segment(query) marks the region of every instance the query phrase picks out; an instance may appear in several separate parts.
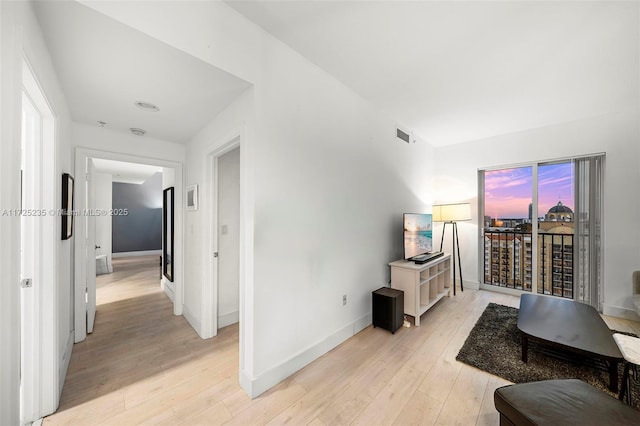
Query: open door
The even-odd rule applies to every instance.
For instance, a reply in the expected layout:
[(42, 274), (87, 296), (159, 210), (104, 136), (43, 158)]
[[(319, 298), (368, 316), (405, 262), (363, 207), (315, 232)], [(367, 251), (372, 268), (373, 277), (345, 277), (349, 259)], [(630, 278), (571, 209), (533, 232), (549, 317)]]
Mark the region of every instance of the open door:
[[(41, 221), (39, 217), (24, 215), (20, 219), (21, 251), (21, 260), (20, 264), (21, 274), (20, 306), (21, 316), (20, 328), (21, 332), (21, 385), (20, 389), (21, 395), (21, 424), (27, 424), (37, 420), (40, 413), (40, 405), (38, 380), (39, 366), (34, 362), (40, 351), (40, 340), (38, 296), (37, 291), (41, 285), (39, 269), (40, 265), (40, 242), (39, 238)], [(37, 183), (41, 180), (40, 171), (41, 167), (39, 151), (40, 145), (41, 117), (27, 95), (23, 92), (22, 101), (22, 128), (21, 203), (22, 209), (36, 211), (40, 208), (41, 186)]]
[(59, 361), (59, 341), (57, 320), (59, 305), (55, 298), (59, 294), (56, 248), (60, 241), (60, 228), (56, 226), (62, 219), (58, 216), (41, 213), (55, 211), (60, 202), (57, 187), (60, 178), (55, 166), (55, 122), (54, 115), (28, 64), (25, 60), (22, 69), (23, 86), (21, 104), (22, 113), (20, 165), (21, 170), (20, 179), (21, 197), (20, 201), (21, 215), (18, 223), (20, 239), (20, 322), (10, 326), (20, 328), (20, 360), (18, 365), (20, 378), (20, 420), (16, 424), (29, 424), (56, 410), (59, 400), (61, 368)]
[(87, 333), (92, 333), (96, 314), (96, 254), (95, 238), (96, 232), (94, 211), (96, 211), (95, 192), (95, 169), (92, 158), (87, 158), (86, 181), (86, 231), (86, 244), (85, 248), (86, 252), (85, 259), (87, 306)]

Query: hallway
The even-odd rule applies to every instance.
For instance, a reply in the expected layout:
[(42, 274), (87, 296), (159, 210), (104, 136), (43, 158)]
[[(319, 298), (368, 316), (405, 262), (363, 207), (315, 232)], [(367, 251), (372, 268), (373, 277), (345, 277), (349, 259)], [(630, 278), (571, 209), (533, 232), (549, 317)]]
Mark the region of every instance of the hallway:
[(114, 273), (97, 277), (97, 311), (94, 332), (84, 341), (74, 346), (73, 352), (58, 411), (45, 419), (44, 424), (137, 424), (143, 422), (176, 424), (187, 422), (209, 405), (203, 399), (211, 402), (217, 392), (225, 397), (237, 395), (240, 399), (248, 399), (238, 384), (238, 324), (221, 329), (217, 337), (206, 341), (199, 338), (183, 317), (174, 316), (172, 303), (162, 291), (159, 285), (160, 264), (157, 255), (131, 258), (117, 258), (113, 260)]

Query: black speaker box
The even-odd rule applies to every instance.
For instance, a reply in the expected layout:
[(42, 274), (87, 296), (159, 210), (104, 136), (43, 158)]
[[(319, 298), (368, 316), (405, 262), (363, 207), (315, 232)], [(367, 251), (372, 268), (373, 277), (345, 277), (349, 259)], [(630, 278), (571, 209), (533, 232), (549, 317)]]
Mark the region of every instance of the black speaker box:
[(400, 290), (383, 287), (372, 292), (372, 320), (373, 326), (383, 328), (394, 333), (402, 326), (404, 318), (404, 292)]

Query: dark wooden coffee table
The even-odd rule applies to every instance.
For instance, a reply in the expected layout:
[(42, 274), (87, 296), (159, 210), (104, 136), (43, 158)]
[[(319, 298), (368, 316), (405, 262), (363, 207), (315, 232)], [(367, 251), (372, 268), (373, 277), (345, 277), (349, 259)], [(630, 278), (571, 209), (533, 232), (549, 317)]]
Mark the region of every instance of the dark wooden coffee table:
[(622, 354), (614, 340), (611, 331), (596, 310), (590, 306), (569, 300), (530, 294), (523, 294), (521, 299), (517, 326), (521, 333), (522, 341), (522, 361), (527, 362), (528, 343), (529, 339), (548, 345), (553, 346), (585, 356), (604, 360), (608, 366), (610, 378), (609, 389), (614, 392), (618, 392), (618, 373), (617, 364), (623, 360)]

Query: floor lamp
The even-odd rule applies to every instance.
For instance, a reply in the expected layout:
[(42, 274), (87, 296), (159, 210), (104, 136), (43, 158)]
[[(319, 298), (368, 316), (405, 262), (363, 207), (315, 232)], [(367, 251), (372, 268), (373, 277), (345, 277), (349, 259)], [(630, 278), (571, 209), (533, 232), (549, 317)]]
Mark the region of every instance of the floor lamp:
[(459, 244), (458, 237), (457, 222), (471, 220), (470, 207), (470, 203), (459, 203), (455, 204), (449, 204), (433, 205), (432, 216), (434, 222), (444, 222), (440, 247), (440, 251), (442, 251), (445, 232), (447, 224), (452, 224), (453, 230), (452, 237), (453, 259), (453, 288), (454, 296), (456, 293), (456, 253), (460, 275), (461, 291), (464, 291), (463, 284)]

